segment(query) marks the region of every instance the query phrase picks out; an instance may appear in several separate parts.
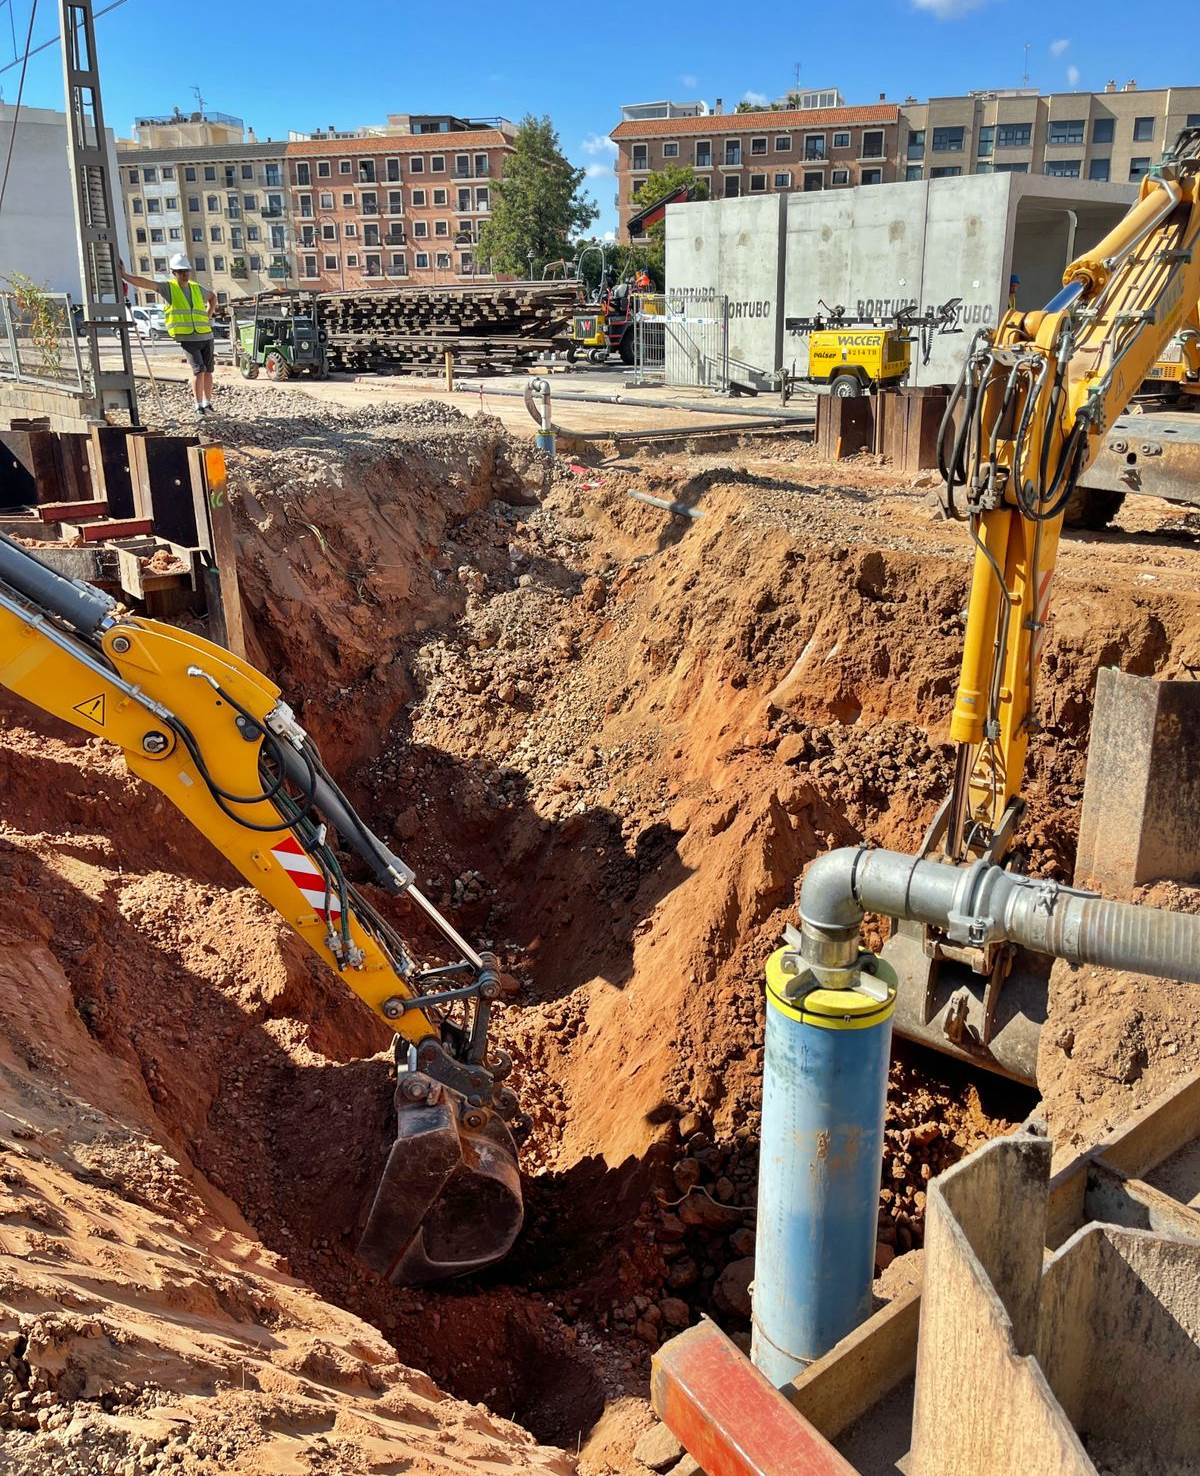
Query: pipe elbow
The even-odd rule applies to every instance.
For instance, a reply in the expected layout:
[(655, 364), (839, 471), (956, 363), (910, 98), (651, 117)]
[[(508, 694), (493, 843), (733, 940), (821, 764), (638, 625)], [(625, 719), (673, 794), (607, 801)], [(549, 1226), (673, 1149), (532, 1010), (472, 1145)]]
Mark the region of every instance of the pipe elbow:
[(856, 933), (864, 915), (864, 910), (856, 898), (854, 880), (858, 860), (866, 851), (866, 847), (843, 847), (820, 855), (809, 866), (801, 886), (800, 907), (801, 922), (804, 926), (826, 934)]

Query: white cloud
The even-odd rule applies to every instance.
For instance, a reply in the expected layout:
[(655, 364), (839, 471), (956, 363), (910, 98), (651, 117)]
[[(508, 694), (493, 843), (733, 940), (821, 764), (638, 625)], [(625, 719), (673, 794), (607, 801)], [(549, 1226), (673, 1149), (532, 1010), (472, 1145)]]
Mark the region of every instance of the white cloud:
[(1051, 42), (1048, 49), (1051, 56), (1057, 58), (1062, 56), (1070, 47), (1070, 39), (1057, 39)]
[(769, 107), (771, 100), (766, 94), (752, 90), (748, 90), (742, 94), (741, 101), (748, 103), (754, 107), (761, 108)]
[(614, 170), (610, 165), (602, 163), (594, 163), (586, 166), (585, 171), (585, 176), (588, 180), (609, 179), (615, 178)]
[(617, 152), (617, 145), (610, 137), (593, 133), (587, 135), (583, 140), (581, 146), (584, 153), (593, 157), (607, 154), (615, 156)]
[(986, 0), (912, 0), (914, 7), (932, 14), (939, 20), (951, 20), (960, 18), (983, 4)]
[(1074, 87), (1079, 84), (1081, 76), (1079, 68), (1074, 65), (1069, 65), (1066, 72), (1067, 80), (1070, 86)]
[(604, 232), (601, 239), (606, 242), (612, 243), (616, 241), (616, 231), (609, 229)]
[(696, 89), (699, 85), (699, 79), (697, 75), (690, 73), (684, 73), (679, 75), (678, 79), (681, 85), (688, 89)]

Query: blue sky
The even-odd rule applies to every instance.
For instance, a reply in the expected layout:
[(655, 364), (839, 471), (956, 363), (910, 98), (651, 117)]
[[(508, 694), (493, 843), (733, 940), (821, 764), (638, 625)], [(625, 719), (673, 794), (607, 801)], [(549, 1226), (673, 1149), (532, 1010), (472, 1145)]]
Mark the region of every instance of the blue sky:
[[(590, 171), (589, 188), (601, 210), (598, 230), (614, 227), (612, 149), (606, 140), (623, 103), (661, 97), (766, 100), (793, 86), (798, 63), (802, 86), (837, 86), (850, 103), (957, 93), (977, 88), (1021, 85), (1028, 42), (1030, 83), (1041, 88), (1099, 90), (1110, 76), (1149, 87), (1200, 83), (1200, 56), (1164, 43), (1163, 25), (1137, 21), (1131, 0), (1006, 0), (858, 0), (854, 3), (740, 7), (708, 0), (610, 0), (604, 5), (486, 4), (476, 0), (430, 5), (352, 0), (283, 0), (282, 5), (225, 0), (179, 6), (163, 0), (127, 0), (97, 22), (105, 111), (110, 126), (125, 135), (135, 114), (193, 107), (197, 84), (210, 108), (241, 116), (263, 136), (284, 137), (288, 129), (382, 122), (388, 112), (446, 111), (475, 115), (550, 113), (568, 156)], [(62, 79), (57, 46), (30, 59), (25, 98), (33, 106), (62, 107)], [(0, 67), (13, 58), (12, 32), (22, 50), (32, 0), (0, 0)], [(39, 0), (33, 44), (55, 34), (57, 5)], [(4, 102), (15, 100), (19, 71), (0, 72)]]

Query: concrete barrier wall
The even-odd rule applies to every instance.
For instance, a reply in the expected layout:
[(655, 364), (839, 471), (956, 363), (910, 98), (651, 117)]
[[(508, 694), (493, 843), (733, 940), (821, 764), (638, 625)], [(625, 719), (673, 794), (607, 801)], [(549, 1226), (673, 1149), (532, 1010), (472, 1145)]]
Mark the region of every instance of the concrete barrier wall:
[(783, 194), (731, 200), (698, 202), (672, 207), (667, 212), (665, 238), (668, 299), (685, 309), (690, 301), (711, 302), (715, 295), (728, 297), (730, 376), (764, 388), (780, 365), (781, 305), (783, 298), (783, 230), (787, 197)]
[(754, 366), (753, 382), (766, 383), (774, 369), (807, 366), (807, 342), (783, 331), (785, 317), (815, 314), (821, 300), (859, 317), (886, 317), (902, 306), (935, 307), (953, 297), (961, 298), (960, 333), (935, 339), (928, 365), (922, 365), (916, 344), (910, 384), (925, 385), (953, 382), (975, 329), (995, 326), (1007, 306), (1011, 273), (1021, 276), (1016, 303), (1023, 308), (1043, 307), (1059, 286), (1065, 264), (1096, 241), (1120, 219), (1136, 195), (1136, 187), (1035, 176), (994, 174), (671, 206), (666, 215), (666, 290), (730, 296), (731, 357)]

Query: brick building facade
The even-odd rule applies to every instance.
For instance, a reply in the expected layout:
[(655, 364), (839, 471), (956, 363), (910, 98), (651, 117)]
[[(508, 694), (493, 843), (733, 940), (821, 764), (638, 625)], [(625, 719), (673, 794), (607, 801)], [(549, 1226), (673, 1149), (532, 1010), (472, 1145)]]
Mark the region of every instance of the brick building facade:
[(710, 198), (844, 187), (890, 181), (896, 179), (900, 109), (895, 103), (862, 106), (706, 114), (682, 117), (626, 118), (610, 134), (617, 145), (617, 204), (621, 238), (628, 239), (626, 221), (633, 212), (632, 199), (650, 172), (688, 165), (708, 184)]
[(516, 129), (503, 119), (485, 127), (457, 119), (404, 120), (414, 132), (386, 131), (293, 139), (286, 145), (290, 206), (296, 230), (296, 266), (299, 285), (329, 292), (395, 284), (430, 285), (472, 280), (487, 275), (490, 267), (477, 256), (478, 235), (491, 210), (493, 182), (502, 175)]

